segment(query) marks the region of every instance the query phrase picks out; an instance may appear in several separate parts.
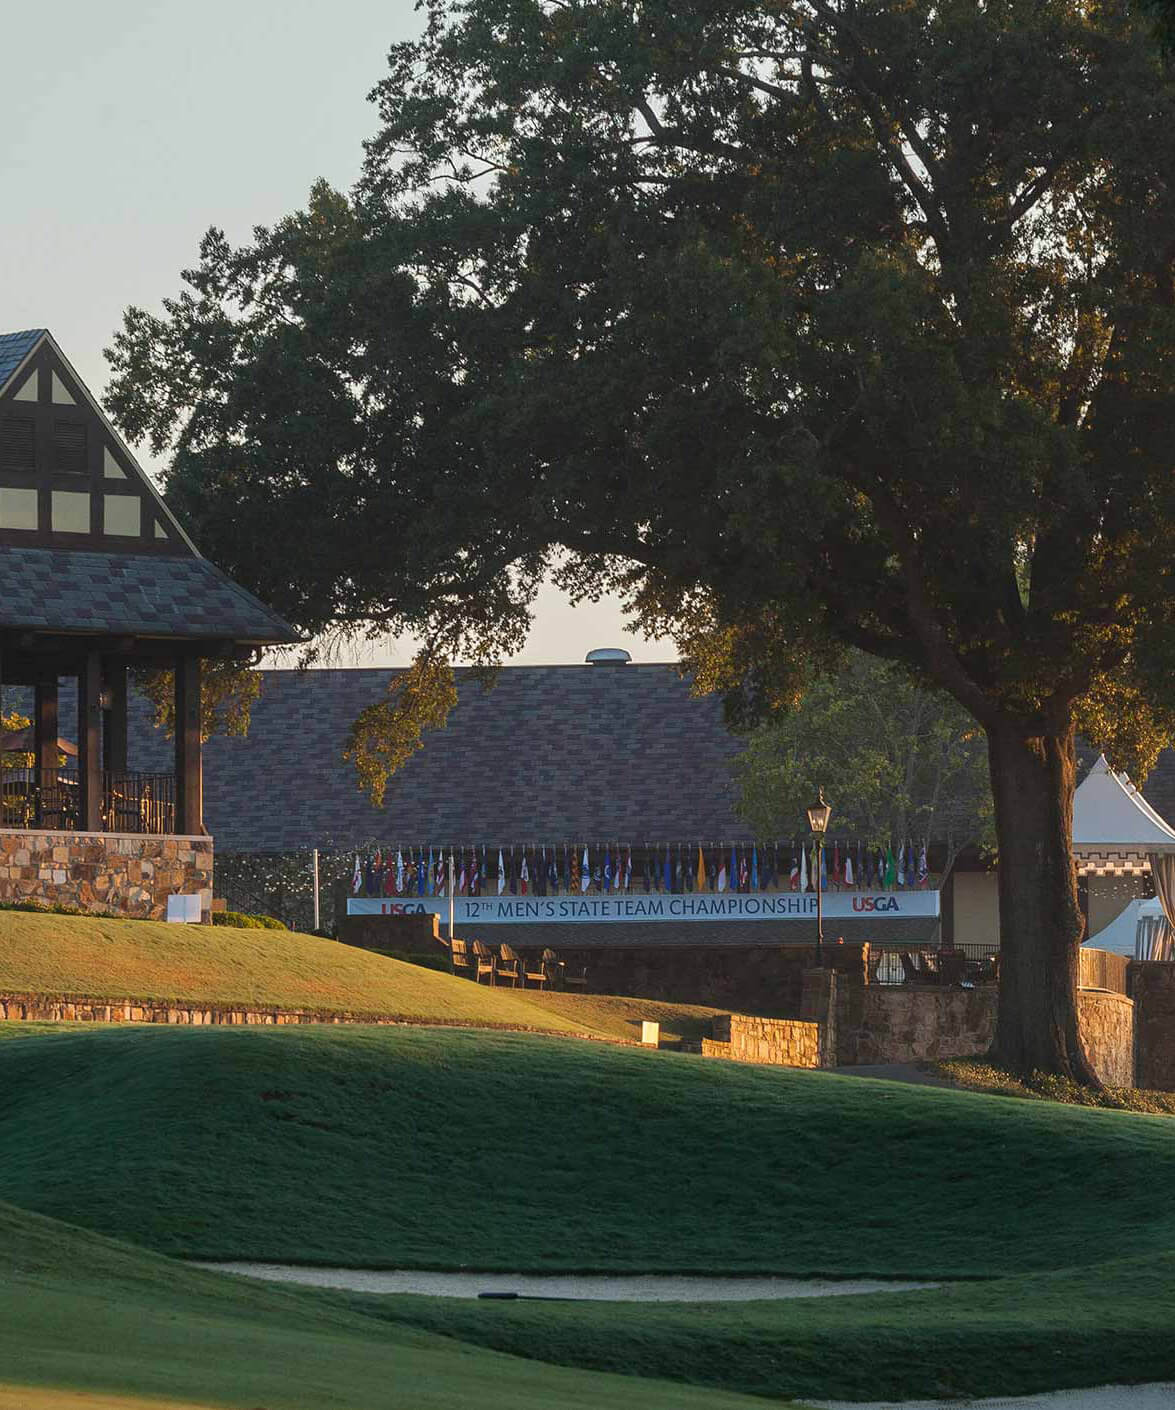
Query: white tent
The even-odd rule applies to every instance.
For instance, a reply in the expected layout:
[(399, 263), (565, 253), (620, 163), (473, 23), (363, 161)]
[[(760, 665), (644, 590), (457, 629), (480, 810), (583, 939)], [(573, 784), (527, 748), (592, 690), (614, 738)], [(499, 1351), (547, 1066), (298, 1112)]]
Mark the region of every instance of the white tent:
[(1074, 794), (1073, 849), (1079, 874), (1090, 876), (1130, 876), (1151, 873), (1158, 898), (1152, 902), (1133, 902), (1120, 916), (1090, 941), (1097, 947), (1132, 954), (1139, 959), (1168, 959), (1175, 956), (1175, 830), (1150, 806), (1126, 775), (1112, 772), (1103, 754)]
[(1163, 918), (1161, 904), (1157, 898), (1147, 900), (1137, 898), (1128, 902), (1123, 911), (1101, 930), (1084, 942), (1090, 947), (1133, 958), (1151, 958), (1151, 937)]
[(1147, 802), (1125, 774), (1113, 773), (1102, 754), (1074, 794), (1073, 847), (1079, 874), (1105, 876), (1142, 875), (1149, 871), (1149, 856), (1175, 855), (1175, 831)]

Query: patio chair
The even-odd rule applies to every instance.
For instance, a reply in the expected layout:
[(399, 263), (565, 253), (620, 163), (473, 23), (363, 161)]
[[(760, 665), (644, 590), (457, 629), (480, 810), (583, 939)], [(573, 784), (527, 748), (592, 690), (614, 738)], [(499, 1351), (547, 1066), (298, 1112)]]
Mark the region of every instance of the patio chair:
[(512, 987), (517, 987), (519, 983), (523, 981), (523, 969), (522, 962), (518, 954), (508, 945), (504, 943), (499, 946), (499, 958), (497, 968), (497, 976), (510, 981)]
[(496, 968), (497, 964), (495, 955), (491, 949), (479, 940), (473, 940), (472, 947), (474, 956), (475, 982), (481, 982), (483, 976), (487, 976), (491, 985), (495, 984)]
[(467, 943), (464, 939), (453, 938), (450, 943), (450, 955), (452, 970), (454, 974), (462, 971), (468, 978), (472, 973), (472, 962)]
[(555, 988), (558, 972), (558, 966), (554, 952), (548, 948), (543, 950), (540, 959), (526, 958), (524, 962), (524, 986), (529, 983), (540, 989)]

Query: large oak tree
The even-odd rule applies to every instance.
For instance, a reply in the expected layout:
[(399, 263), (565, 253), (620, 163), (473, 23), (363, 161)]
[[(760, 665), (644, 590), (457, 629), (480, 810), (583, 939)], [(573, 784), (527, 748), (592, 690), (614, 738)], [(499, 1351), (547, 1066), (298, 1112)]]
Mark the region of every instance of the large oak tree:
[(998, 841), (1003, 965), (996, 1052), (1009, 1065), (1094, 1080), (1077, 1031), (1076, 950), (1082, 931), (1070, 845), (1076, 721), (1144, 758), (1171, 732), (1175, 654), (1172, 413), (1175, 405), (1175, 97), (1148, 30), (1120, 0), (672, 0), (431, 0), (421, 41), (393, 48), (361, 185), (347, 198), (320, 186), (306, 208), (237, 249), (211, 231), (181, 294), (158, 317), (131, 309), (113, 348), (112, 406), (125, 430), (170, 454), (168, 493), (212, 554), (306, 629), (422, 634), (421, 667), (402, 699), (365, 718), (354, 742), (371, 778), (406, 750), (403, 713), (444, 714), (444, 662), (459, 651), (488, 662), (522, 638), (537, 585), (552, 567), (576, 592), (624, 591), (647, 627), (676, 634), (702, 685), (725, 690), (736, 719), (781, 707), (850, 646), (886, 659), (952, 695), (987, 732)]

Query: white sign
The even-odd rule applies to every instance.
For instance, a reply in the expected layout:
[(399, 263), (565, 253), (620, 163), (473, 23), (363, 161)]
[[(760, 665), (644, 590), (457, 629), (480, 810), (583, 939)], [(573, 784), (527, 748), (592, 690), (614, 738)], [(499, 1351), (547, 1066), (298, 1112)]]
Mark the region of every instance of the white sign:
[(166, 908), (166, 920), (170, 922), (191, 923), (201, 923), (201, 898), (199, 894), (174, 894), (167, 897)]
[[(738, 921), (816, 921), (816, 893), (705, 893), (693, 894), (626, 893), (605, 895), (454, 897), (455, 925), (574, 923)], [(824, 919), (866, 918), (872, 921), (939, 917), (941, 892), (935, 890), (884, 892), (829, 892), (822, 895)], [(419, 897), (349, 897), (347, 904), (348, 915), (389, 915), (432, 914), (448, 918), (448, 897)]]

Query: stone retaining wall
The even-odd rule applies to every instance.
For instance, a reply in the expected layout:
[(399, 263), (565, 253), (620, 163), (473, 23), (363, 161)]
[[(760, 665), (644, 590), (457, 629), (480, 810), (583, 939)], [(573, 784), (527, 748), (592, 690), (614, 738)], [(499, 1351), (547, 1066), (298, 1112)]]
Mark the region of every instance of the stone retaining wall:
[(1124, 995), (1112, 991), (1082, 990), (1078, 993), (1079, 1024), (1083, 1042), (1094, 1071), (1103, 1082), (1113, 1087), (1131, 1087), (1144, 1084), (1135, 1080), (1135, 1004)]
[(821, 1029), (819, 1024), (796, 1020), (772, 1019), (736, 1014), (716, 1017), (713, 1021), (713, 1039), (701, 1041), (703, 1055), (729, 1058), (734, 1060), (806, 1068), (818, 1068), (821, 1064)]
[(1135, 1002), (1136, 1040), (1136, 1069), (1138, 1086), (1150, 1090), (1175, 1091), (1175, 963), (1147, 961), (1130, 963), (1128, 978), (1130, 993)]
[(400, 1022), (387, 1016), (345, 1011), (337, 1012), (297, 1009), (283, 1009), (225, 1005), (200, 1005), (175, 1001), (152, 1001), (128, 998), (107, 1000), (84, 998), (69, 999), (17, 994), (0, 994), (0, 1019), (36, 1021), (169, 1024), (183, 1026), (332, 1024), (355, 1023), (386, 1026)]
[(100, 914), (116, 913), (159, 920), (165, 917), (167, 897), (174, 894), (200, 894), (202, 920), (210, 921), (213, 878), (213, 838), (60, 831), (0, 830), (0, 901), (36, 901), (48, 905), (61, 904)]

